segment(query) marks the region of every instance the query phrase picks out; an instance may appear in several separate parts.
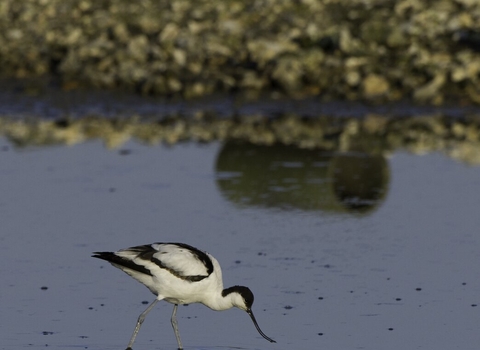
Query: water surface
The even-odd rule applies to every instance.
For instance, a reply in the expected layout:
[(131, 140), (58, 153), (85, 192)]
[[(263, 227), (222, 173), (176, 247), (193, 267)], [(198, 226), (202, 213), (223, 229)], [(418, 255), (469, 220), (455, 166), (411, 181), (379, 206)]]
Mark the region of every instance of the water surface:
[[(270, 345), (256, 332), (248, 316), (238, 310), (214, 312), (201, 305), (181, 306), (178, 312), (179, 329), (186, 349), (436, 349), (477, 349), (480, 342), (480, 263), (480, 167), (471, 167), (435, 153), (421, 156), (398, 152), (389, 157), (371, 157), (361, 154), (332, 154), (216, 143), (201, 146), (192, 144), (149, 147), (130, 141), (117, 150), (106, 150), (99, 141), (72, 146), (16, 149), (4, 140), (0, 143), (0, 214), (2, 225), (0, 243), (2, 283), (0, 349), (80, 348), (93, 349), (122, 349), (127, 345), (138, 314), (147, 307), (141, 302), (154, 300), (147, 289), (111, 265), (90, 257), (92, 251), (116, 249), (158, 241), (180, 241), (210, 252), (222, 263), (225, 285), (244, 284), (255, 292), (254, 312), (263, 331), (278, 342)], [(134, 349), (176, 349), (176, 341), (170, 325), (171, 304), (160, 302), (145, 320)]]

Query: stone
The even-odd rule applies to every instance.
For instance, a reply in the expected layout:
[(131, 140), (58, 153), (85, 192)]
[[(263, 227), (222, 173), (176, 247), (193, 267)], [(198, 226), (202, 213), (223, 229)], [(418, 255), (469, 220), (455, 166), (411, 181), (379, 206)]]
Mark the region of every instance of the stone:
[(375, 74), (370, 74), (362, 81), (363, 96), (368, 99), (376, 98), (384, 96), (388, 93), (390, 87), (388, 81), (382, 76)]

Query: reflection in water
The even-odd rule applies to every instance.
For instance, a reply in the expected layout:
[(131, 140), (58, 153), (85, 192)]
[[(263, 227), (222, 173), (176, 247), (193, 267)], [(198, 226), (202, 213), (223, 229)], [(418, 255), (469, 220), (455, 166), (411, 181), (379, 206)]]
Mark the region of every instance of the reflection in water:
[(383, 199), (388, 187), (389, 173), (388, 163), (383, 156), (377, 155), (370, 155), (363, 153), (355, 154), (337, 154), (332, 157), (329, 166), (330, 171), (327, 175), (332, 181), (332, 189), (337, 200), (346, 208), (350, 211), (366, 212), (376, 207), (379, 201)]
[(216, 162), (217, 183), (224, 196), (236, 204), (248, 206), (260, 206), (276, 208), (289, 208), (305, 210), (319, 210), (331, 212), (344, 212), (366, 214), (378, 207), (388, 191), (389, 175), (388, 163), (383, 156), (360, 153), (327, 153), (316, 150), (300, 149), (296, 147), (283, 145), (263, 146), (244, 143), (227, 142), (223, 147)]
[(230, 118), (220, 118), (214, 114), (200, 112), (193, 117), (179, 115), (161, 116), (143, 119), (138, 117), (108, 119), (101, 116), (92, 116), (76, 119), (45, 120), (36, 118), (13, 119), (0, 116), (0, 136), (4, 136), (18, 147), (64, 144), (70, 145), (94, 139), (102, 139), (108, 148), (117, 148), (130, 139), (151, 145), (162, 143), (173, 144), (185, 141), (209, 142), (218, 140), (225, 141), (242, 141), (260, 145), (273, 145), (277, 144), (292, 145), (305, 149), (315, 149), (332, 152), (361, 151), (368, 154), (383, 154), (392, 153), (400, 149), (419, 154), (431, 152), (442, 152), (450, 157), (472, 165), (480, 165), (480, 116), (459, 118), (436, 116), (415, 116), (399, 118), (369, 114), (361, 118), (326, 116), (305, 118), (300, 115), (285, 114), (271, 118), (265, 115), (240, 115)]

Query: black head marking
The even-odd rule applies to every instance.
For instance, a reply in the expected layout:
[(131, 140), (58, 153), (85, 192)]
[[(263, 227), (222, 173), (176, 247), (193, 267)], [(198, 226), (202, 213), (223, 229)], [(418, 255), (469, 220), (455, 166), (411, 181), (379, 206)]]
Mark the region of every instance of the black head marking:
[(247, 309), (251, 309), (252, 306), (254, 301), (254, 296), (250, 289), (248, 287), (242, 286), (234, 286), (223, 290), (222, 292), (222, 296), (224, 297), (229, 294), (232, 293), (236, 292), (241, 295), (245, 302)]

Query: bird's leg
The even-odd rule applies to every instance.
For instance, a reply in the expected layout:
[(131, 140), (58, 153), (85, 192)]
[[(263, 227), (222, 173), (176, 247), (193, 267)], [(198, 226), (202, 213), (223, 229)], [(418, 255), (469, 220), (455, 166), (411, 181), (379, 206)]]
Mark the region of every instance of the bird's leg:
[(175, 335), (177, 340), (178, 346), (178, 350), (183, 350), (183, 347), (181, 342), (180, 335), (178, 330), (178, 326), (176, 317), (177, 307), (178, 309), (178, 304), (175, 304), (173, 310), (172, 316), (171, 319), (171, 323), (174, 330)]
[(145, 311), (140, 314), (138, 318), (137, 323), (132, 336), (126, 350), (132, 350), (132, 346), (138, 333), (141, 326), (144, 321), (146, 316), (153, 308), (158, 301), (158, 299), (155, 299), (147, 308)]

